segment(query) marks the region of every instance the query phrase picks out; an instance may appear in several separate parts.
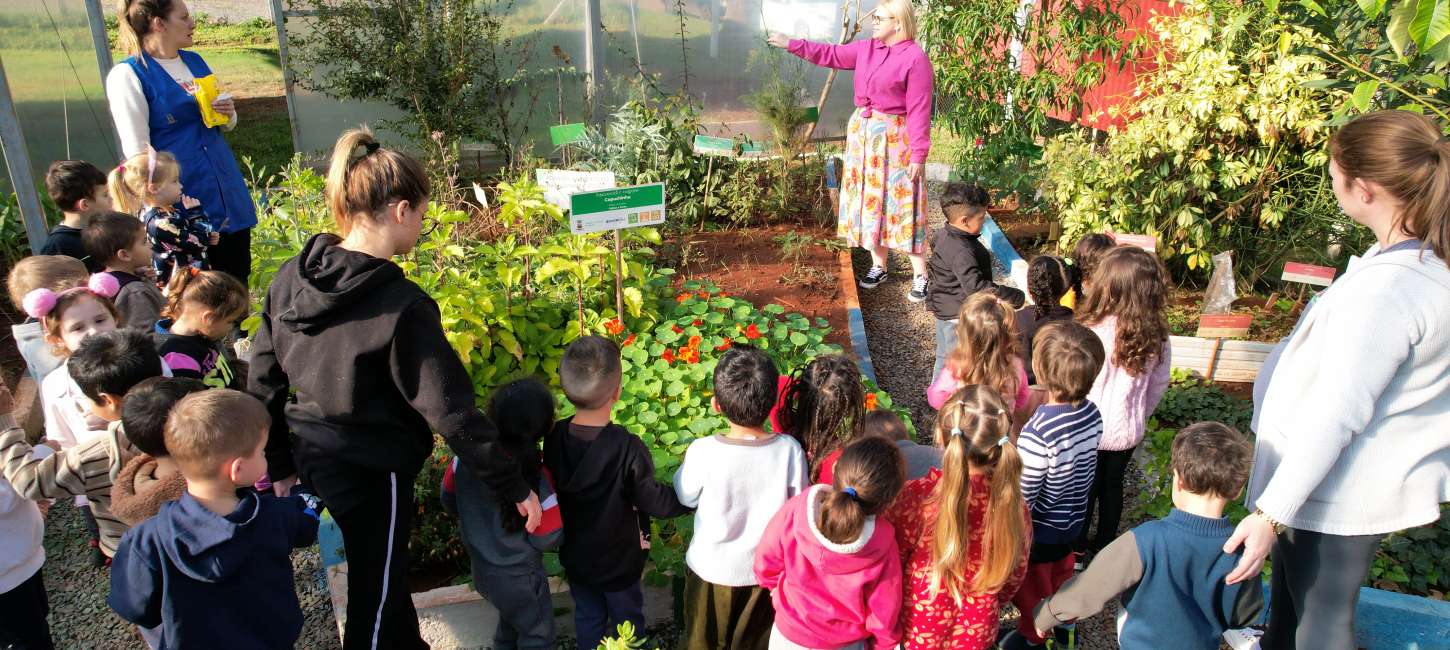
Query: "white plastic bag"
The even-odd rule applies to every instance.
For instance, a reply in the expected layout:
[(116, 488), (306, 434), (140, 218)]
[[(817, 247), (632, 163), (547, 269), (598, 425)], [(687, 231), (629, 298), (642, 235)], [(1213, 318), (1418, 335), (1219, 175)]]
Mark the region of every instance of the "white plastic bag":
[(1232, 305), (1237, 297), (1232, 261), (1232, 251), (1225, 251), (1211, 257), (1214, 269), (1211, 276), (1204, 300), (1202, 314), (1220, 314), (1229, 313)]

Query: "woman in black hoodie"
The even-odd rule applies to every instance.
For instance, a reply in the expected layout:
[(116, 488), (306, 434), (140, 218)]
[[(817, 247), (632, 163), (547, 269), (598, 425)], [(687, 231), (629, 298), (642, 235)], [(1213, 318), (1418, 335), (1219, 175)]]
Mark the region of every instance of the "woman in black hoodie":
[(497, 493), (516, 503), (529, 531), (538, 526), (539, 501), (501, 445), (496, 427), (476, 408), (472, 381), (444, 335), (438, 306), (389, 259), (412, 250), (422, 229), (430, 188), (422, 166), (404, 154), (381, 147), (369, 131), (352, 129), (336, 143), (326, 184), (328, 203), (342, 237), (327, 232), (310, 238), (300, 255), (282, 264), (268, 292), (254, 342), (249, 389), (268, 406), (274, 426), (265, 451), (275, 492), (285, 495), (300, 479), (324, 500), (342, 532), (349, 573), (344, 648), (425, 648), (406, 583), (414, 480), (432, 449), (434, 431)]

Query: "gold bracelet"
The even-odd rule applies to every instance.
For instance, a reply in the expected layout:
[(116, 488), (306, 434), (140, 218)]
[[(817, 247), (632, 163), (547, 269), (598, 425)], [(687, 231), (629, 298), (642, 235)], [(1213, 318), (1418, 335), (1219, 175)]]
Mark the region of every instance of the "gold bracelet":
[(1282, 533), (1287, 526), (1271, 517), (1261, 509), (1256, 509), (1252, 514), (1259, 516), (1271, 525), (1273, 531), (1276, 536)]

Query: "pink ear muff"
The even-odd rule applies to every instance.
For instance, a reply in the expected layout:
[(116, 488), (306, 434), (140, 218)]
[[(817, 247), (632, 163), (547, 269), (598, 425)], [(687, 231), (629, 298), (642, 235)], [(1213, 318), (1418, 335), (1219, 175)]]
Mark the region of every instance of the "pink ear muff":
[(22, 301), (22, 308), (29, 317), (37, 319), (42, 319), (54, 309), (58, 299), (58, 295), (49, 289), (40, 288), (31, 291), (25, 295)]
[(119, 283), (114, 276), (108, 273), (95, 273), (90, 276), (87, 287), (94, 294), (108, 298), (114, 297), (119, 292)]

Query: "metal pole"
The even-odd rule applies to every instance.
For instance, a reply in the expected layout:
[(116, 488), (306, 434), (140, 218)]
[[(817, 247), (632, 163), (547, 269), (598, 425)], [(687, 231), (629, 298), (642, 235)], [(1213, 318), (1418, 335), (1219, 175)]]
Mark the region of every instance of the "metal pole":
[(584, 37), (586, 84), (587, 99), (590, 106), (589, 114), (591, 122), (598, 123), (600, 114), (598, 95), (601, 59), (600, 52), (602, 37), (600, 33), (601, 7), (601, 0), (584, 0)]
[(288, 44), (286, 30), (286, 13), (282, 6), (282, 0), (270, 0), (271, 10), (278, 39), (279, 55), (279, 63), (282, 69), (286, 102), (289, 118), (289, 124), (293, 143), (294, 153), (302, 152), (295, 96), (294, 79), (289, 63)]
[[(83, 0), (85, 4), (95, 57), (97, 62), (101, 86), (104, 92), (106, 78), (114, 64), (111, 54), (109, 40), (106, 30), (104, 15), (101, 4), (101, 0)], [(113, 135), (116, 152), (122, 152), (119, 133), (113, 130)]]
[(12, 185), (16, 193), (23, 222), (33, 255), (39, 254), (47, 236), (47, 226), (30, 166), (30, 158), (6, 76), (2, 59), (0, 59), (0, 151), (4, 156)]

